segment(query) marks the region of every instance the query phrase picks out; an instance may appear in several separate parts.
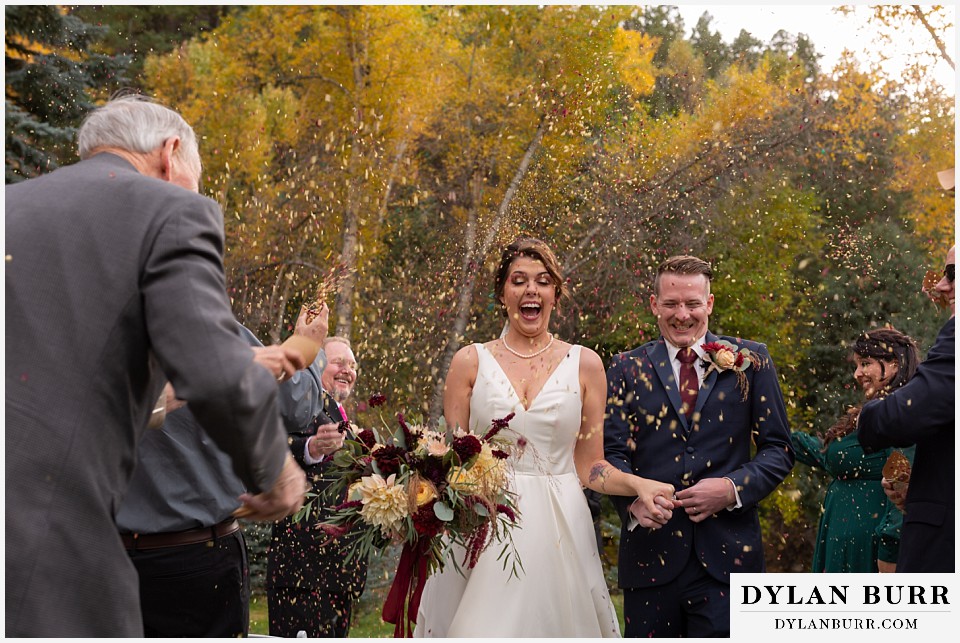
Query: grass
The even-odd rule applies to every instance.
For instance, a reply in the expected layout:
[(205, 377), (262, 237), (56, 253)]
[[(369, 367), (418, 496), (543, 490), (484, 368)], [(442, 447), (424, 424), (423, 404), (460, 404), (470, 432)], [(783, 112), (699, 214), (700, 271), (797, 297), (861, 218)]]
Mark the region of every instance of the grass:
[[(349, 634), (349, 638), (393, 638), (394, 625), (383, 622), (381, 616), (381, 609), (389, 588), (379, 588), (366, 591), (356, 605)], [(267, 602), (265, 595), (251, 597), (250, 608), (250, 634), (261, 634), (265, 635), (269, 633), (269, 626)]]
[(269, 627), (267, 603), (266, 596), (252, 596), (249, 607), (250, 617), (250, 626), (249, 630), (251, 634), (268, 634)]
[[(389, 588), (368, 589), (362, 596), (356, 607), (354, 614), (354, 621), (349, 634), (349, 638), (392, 638), (394, 626), (383, 622), (381, 618), (381, 609)], [(256, 596), (251, 599), (250, 610), (250, 634), (268, 634), (268, 624), (267, 601), (265, 596)], [(624, 627), (622, 594), (617, 591), (611, 598), (617, 612), (622, 633)]]

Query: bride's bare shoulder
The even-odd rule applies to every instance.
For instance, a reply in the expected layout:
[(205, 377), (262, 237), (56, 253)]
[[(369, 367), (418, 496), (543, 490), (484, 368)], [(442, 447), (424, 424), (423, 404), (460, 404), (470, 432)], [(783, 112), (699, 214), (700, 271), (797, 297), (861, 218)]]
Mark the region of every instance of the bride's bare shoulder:
[(474, 345), (469, 345), (461, 348), (457, 351), (451, 361), (447, 374), (446, 382), (448, 387), (460, 384), (466, 385), (469, 388), (475, 380), (479, 369), (479, 359), (477, 349)]
[(580, 369), (581, 373), (594, 373), (599, 369), (600, 372), (605, 372), (604, 370), (602, 361), (598, 354), (593, 349), (580, 345)]
[(451, 368), (457, 365), (465, 365), (476, 364), (478, 361), (478, 352), (476, 344), (470, 344), (460, 348), (455, 354), (451, 363)]

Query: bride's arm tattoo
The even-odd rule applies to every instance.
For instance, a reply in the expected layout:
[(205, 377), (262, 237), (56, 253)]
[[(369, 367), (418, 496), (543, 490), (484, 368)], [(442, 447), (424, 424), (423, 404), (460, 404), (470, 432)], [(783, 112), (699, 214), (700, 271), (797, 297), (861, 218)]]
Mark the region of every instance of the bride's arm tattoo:
[(589, 481), (592, 483), (598, 481), (599, 479), (601, 487), (605, 487), (605, 480), (608, 474), (607, 473), (608, 463), (604, 462), (598, 462), (591, 467), (589, 475)]

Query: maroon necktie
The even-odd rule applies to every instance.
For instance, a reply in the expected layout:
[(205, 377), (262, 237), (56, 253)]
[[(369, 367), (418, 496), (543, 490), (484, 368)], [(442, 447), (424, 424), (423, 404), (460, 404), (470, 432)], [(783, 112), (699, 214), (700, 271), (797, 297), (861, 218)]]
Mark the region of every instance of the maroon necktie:
[(681, 363), (679, 388), (682, 403), (681, 410), (689, 420), (691, 417), (696, 403), (699, 386), (699, 379), (695, 368), (694, 363), (698, 357), (694, 350), (688, 347), (680, 350), (677, 355), (677, 359)]

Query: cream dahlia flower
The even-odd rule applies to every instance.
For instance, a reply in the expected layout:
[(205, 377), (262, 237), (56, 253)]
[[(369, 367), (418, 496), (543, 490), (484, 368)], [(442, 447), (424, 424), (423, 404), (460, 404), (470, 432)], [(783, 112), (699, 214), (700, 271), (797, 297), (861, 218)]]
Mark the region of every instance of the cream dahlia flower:
[(361, 479), (359, 489), (363, 506), (360, 512), (362, 518), (369, 524), (379, 527), (384, 535), (388, 537), (399, 528), (401, 522), (409, 513), (407, 490), (401, 485), (396, 484), (396, 474), (390, 475), (386, 480), (378, 474), (372, 474)]

